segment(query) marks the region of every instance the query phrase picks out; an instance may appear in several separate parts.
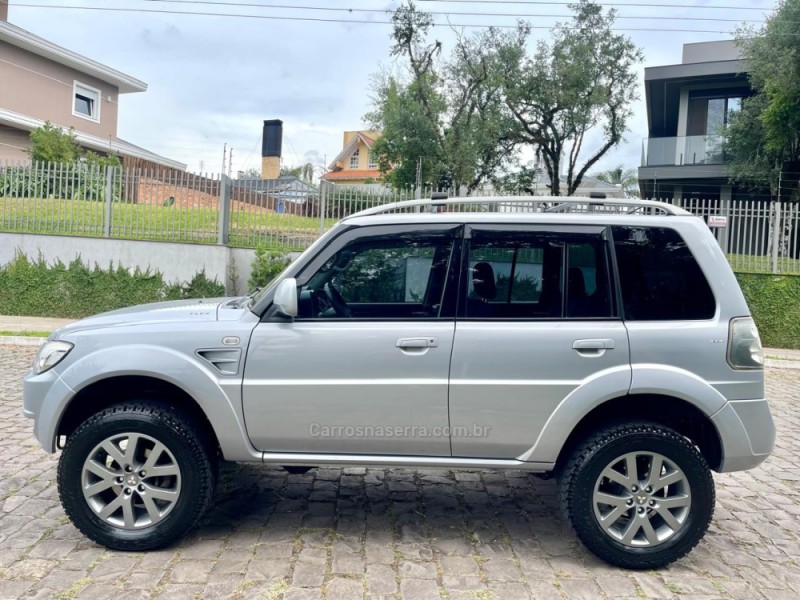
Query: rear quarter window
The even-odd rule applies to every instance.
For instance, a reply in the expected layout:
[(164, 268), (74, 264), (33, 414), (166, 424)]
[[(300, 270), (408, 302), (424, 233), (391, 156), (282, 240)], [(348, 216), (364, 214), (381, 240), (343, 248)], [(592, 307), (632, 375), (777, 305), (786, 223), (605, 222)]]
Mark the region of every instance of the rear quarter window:
[(677, 231), (667, 228), (613, 226), (612, 230), (620, 282), (625, 320), (704, 320), (713, 318), (716, 310), (716, 302), (710, 287), (701, 269), (685, 242)]

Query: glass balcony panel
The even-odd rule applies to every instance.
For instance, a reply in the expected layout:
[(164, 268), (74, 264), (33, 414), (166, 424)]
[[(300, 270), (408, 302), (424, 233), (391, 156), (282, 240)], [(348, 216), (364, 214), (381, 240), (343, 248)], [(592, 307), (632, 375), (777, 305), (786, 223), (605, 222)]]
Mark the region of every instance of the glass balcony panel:
[(644, 141), (643, 166), (673, 166), (723, 164), (724, 160), (723, 146), (724, 140), (723, 136), (715, 135), (699, 135), (697, 136), (684, 136), (660, 138), (649, 138)]

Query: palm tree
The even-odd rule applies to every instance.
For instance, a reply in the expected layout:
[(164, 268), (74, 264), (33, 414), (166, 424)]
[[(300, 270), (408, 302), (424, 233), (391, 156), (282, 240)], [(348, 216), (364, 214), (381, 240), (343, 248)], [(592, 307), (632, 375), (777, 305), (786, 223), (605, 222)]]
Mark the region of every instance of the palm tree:
[(285, 166), (281, 167), (280, 176), (293, 176), (298, 178), (307, 183), (311, 183), (313, 180), (315, 167), (312, 163), (308, 162), (302, 165), (293, 167)]
[(626, 198), (639, 198), (639, 190), (637, 172), (635, 168), (625, 169), (622, 164), (615, 168), (605, 171), (596, 173), (591, 176), (610, 184), (621, 186)]

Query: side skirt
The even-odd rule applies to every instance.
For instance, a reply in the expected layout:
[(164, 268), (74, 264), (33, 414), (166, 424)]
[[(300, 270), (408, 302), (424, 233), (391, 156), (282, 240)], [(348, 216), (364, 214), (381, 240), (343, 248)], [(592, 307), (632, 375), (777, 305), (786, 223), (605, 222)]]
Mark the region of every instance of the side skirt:
[(262, 457), (263, 462), (270, 464), (313, 467), (320, 466), (364, 466), (387, 467), (433, 468), (470, 469), (498, 469), (523, 470), (535, 473), (543, 473), (551, 471), (554, 467), (554, 463), (526, 462), (513, 459), (488, 459), (453, 457), (447, 457), (379, 455), (292, 453), (263, 452)]

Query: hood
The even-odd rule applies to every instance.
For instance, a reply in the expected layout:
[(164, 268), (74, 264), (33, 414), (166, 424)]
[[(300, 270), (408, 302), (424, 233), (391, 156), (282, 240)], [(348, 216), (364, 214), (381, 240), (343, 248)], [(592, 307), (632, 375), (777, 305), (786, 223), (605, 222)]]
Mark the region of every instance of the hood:
[(216, 321), (219, 306), (223, 298), (209, 299), (180, 300), (139, 305), (103, 313), (74, 322), (58, 330), (56, 337), (67, 334), (90, 329), (127, 326), (161, 322)]

